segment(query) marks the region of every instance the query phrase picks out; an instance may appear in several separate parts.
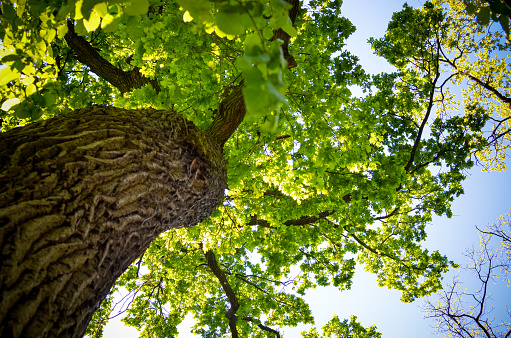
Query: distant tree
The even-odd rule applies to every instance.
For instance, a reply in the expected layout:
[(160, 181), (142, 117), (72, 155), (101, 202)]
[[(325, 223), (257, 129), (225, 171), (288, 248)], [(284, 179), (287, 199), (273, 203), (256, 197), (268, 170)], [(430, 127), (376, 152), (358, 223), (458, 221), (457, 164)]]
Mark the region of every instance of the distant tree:
[[(475, 337), (502, 338), (511, 336), (511, 323), (510, 318), (504, 319), (496, 319), (492, 313), (495, 309), (492, 305), (492, 301), (504, 298), (508, 301), (510, 292), (505, 295), (491, 294), (492, 285), (501, 283), (510, 287), (509, 270), (511, 259), (511, 212), (500, 218), (498, 222), (490, 227), (479, 231), (481, 239), (479, 250), (469, 250), (467, 256), (471, 262), (468, 266), (462, 269), (464, 277), (460, 274), (443, 290), (439, 293), (437, 302), (427, 301), (423, 307), (427, 318), (433, 318), (436, 323), (436, 328), (439, 333), (444, 333), (450, 337)], [(463, 279), (474, 277), (479, 281), (480, 288), (474, 291), (463, 289)], [(500, 246), (493, 247), (494, 241), (500, 241)], [(509, 315), (511, 318), (511, 309), (505, 308)]]
[[(487, 140), (487, 146), (474, 153), (485, 166), (485, 170), (504, 170), (506, 154), (511, 145), (511, 64), (508, 52), (511, 45), (501, 30), (492, 30), (478, 24), (466, 11), (463, 2), (452, 0), (434, 0), (417, 9), (406, 5), (402, 11), (395, 13), (384, 38), (376, 40), (372, 38), (372, 44), (378, 55), (385, 56), (395, 67), (409, 69), (420, 74), (428, 74), (429, 70), (438, 67), (443, 74), (435, 84), (437, 88), (434, 100), (436, 104), (436, 116), (441, 119), (464, 110), (466, 118), (472, 114), (482, 114), (489, 118)], [(454, 95), (448, 86), (458, 88), (463, 85), (461, 98)]]
[(322, 335), (320, 336), (315, 328), (311, 329), (308, 333), (303, 332), (302, 335), (303, 338), (369, 338), (380, 338), (383, 336), (379, 333), (374, 325), (369, 328), (364, 328), (361, 324), (357, 322), (357, 316), (352, 316), (349, 321), (346, 319), (341, 322), (337, 316), (333, 316), (335, 317), (322, 327)]

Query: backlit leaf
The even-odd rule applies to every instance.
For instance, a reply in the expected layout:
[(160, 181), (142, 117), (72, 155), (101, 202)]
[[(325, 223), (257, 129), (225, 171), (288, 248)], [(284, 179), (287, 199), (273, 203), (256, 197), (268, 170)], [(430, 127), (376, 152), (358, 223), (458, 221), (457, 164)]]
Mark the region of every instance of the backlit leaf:
[(20, 101), (20, 99), (16, 98), (12, 98), (3, 102), (3, 103), (1, 107), (2, 110), (6, 111), (10, 110), (13, 106), (17, 105)]

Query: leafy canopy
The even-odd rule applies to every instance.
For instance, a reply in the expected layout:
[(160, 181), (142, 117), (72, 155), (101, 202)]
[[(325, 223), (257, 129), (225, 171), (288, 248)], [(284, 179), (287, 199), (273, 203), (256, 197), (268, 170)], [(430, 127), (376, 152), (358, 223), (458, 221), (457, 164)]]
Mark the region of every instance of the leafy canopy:
[[(334, 285), (341, 290), (350, 289), (357, 262), (376, 275), (380, 285), (402, 291), (402, 300), (407, 302), (439, 290), (442, 273), (452, 264), (447, 258), (422, 246), (432, 214), (451, 216), (450, 204), (463, 190), (464, 171), (474, 165), (470, 155), (489, 144), (480, 130), (489, 118), (488, 110), (469, 104), (463, 114), (432, 114), (437, 104), (449, 102), (441, 91), (441, 66), (444, 56), (435, 39), (455, 30), (455, 25), (448, 26), (445, 11), (436, 3), (417, 10), (407, 7), (395, 16), (383, 41), (373, 41), (373, 49), (396, 66), (396, 72), (371, 75), (364, 72), (356, 57), (344, 49), (345, 39), (356, 29), (341, 13), (341, 1), (311, 1), (299, 9), (294, 22), (288, 16), (295, 6), (283, 0), (179, 1), (165, 0), (125, 1), (2, 1), (3, 18), (0, 23), (1, 52), (0, 89), (4, 130), (93, 104), (112, 105), (126, 108), (151, 107), (178, 111), (205, 130), (225, 96), (225, 89), (243, 81), (247, 116), (223, 149), (229, 164), (229, 186), (224, 202), (208, 220), (191, 229), (170, 230), (159, 237), (136, 263), (132, 265), (116, 284), (132, 292), (125, 322), (140, 329), (143, 336), (176, 336), (176, 327), (189, 312), (197, 319), (192, 331), (204, 337), (230, 336), (226, 313), (238, 303), (236, 328), (241, 336), (274, 336), (277, 328), (315, 322), (302, 294), (318, 286)], [(108, 63), (125, 71), (136, 71), (157, 83), (123, 93), (78, 60), (79, 56), (66, 41), (70, 27), (66, 20), (72, 20), (75, 32), (93, 46)], [(348, 321), (332, 320), (324, 329), (324, 337), (343, 331), (362, 336), (379, 337), (374, 328), (364, 329), (353, 317)], [(88, 328), (90, 336), (100, 332), (112, 308), (112, 296), (106, 300)], [(286, 42), (274, 36), (281, 28), (289, 37), (289, 55), (285, 54)], [(366, 92), (364, 97), (354, 97), (350, 91), (354, 85)], [(298, 66), (287, 69), (290, 54)], [(305, 337), (317, 337), (319, 333), (312, 329)], [(410, 41), (407, 31), (417, 32)]]

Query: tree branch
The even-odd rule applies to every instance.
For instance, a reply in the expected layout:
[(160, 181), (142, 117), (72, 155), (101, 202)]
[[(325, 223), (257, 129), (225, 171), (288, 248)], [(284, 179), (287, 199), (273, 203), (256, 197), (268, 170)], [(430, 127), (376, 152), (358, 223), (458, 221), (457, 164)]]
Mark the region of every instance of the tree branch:
[(231, 306), (229, 310), (226, 312), (225, 316), (229, 321), (229, 326), (232, 334), (232, 338), (238, 338), (239, 336), (236, 325), (237, 320), (236, 313), (239, 307), (239, 303), (237, 298), (224, 273), (220, 268), (216, 260), (214, 253), (210, 250), (204, 253), (206, 258), (208, 266), (220, 282), (223, 289), (225, 293), (229, 300)]
[[(324, 211), (319, 213), (318, 216), (303, 216), (297, 219), (287, 220), (283, 224), (287, 226), (301, 226), (311, 224), (316, 222), (321, 219), (323, 219), (335, 213), (336, 209), (331, 211)], [(257, 215), (253, 215), (247, 225), (251, 226), (254, 225), (258, 225), (264, 227), (270, 227), (270, 222), (262, 219), (257, 219)]]
[[(238, 338), (239, 336), (236, 325), (237, 320), (236, 313), (239, 307), (239, 302), (227, 279), (225, 273), (220, 268), (216, 260), (214, 253), (210, 250), (204, 253), (207, 261), (207, 264), (213, 273), (220, 282), (225, 293), (229, 300), (231, 307), (224, 316), (229, 320), (229, 325), (233, 338)], [(278, 338), (280, 338), (279, 332), (269, 327), (262, 324), (257, 320), (251, 317), (244, 317), (243, 320), (250, 321), (256, 323), (260, 329), (276, 334)], [(241, 277), (239, 274), (235, 274), (236, 277), (253, 286), (265, 294), (266, 292), (258, 287), (254, 284)]]
[(420, 126), (419, 131), (414, 143), (409, 160), (405, 167), (405, 171), (409, 172), (412, 165), (414, 161), (416, 152), (420, 144), (422, 134), (428, 120), (433, 107), (435, 89), (436, 87), (436, 83), (439, 79), (440, 73), (437, 71), (435, 78), (432, 83), (432, 88), (430, 92), (428, 107), (424, 118)]
[(67, 23), (68, 31), (65, 36), (65, 40), (74, 52), (77, 60), (89, 67), (91, 71), (118, 89), (122, 95), (135, 89), (142, 87), (147, 84), (151, 84), (157, 93), (162, 91), (157, 81), (149, 79), (140, 73), (138, 66), (130, 71), (125, 71), (113, 65), (99, 54), (91, 45), (91, 44), (82, 37), (77, 35), (74, 29), (74, 23), (69, 19)]
[[(242, 80), (239, 84), (227, 87), (224, 93), (223, 100), (221, 101), (211, 124), (205, 131), (222, 146), (237, 129), (245, 117), (246, 109), (242, 91), (244, 84)], [(280, 39), (284, 42), (281, 46), (284, 57), (287, 62), (287, 68), (297, 67), (297, 63), (293, 56), (289, 54), (288, 48), (290, 36), (281, 29), (275, 31), (270, 41)], [(292, 6), (289, 12), (289, 18), (293, 24), (300, 9), (300, 0), (287, 0)]]
[(255, 319), (251, 317), (244, 317), (243, 320), (250, 321), (256, 323), (260, 329), (268, 332), (276, 334), (277, 338), (279, 338), (281, 337), (279, 332), (271, 328), (260, 323), (260, 321)]
[[(273, 41), (279, 39), (283, 41), (283, 43), (281, 46), (285, 60), (287, 61), (287, 67), (288, 69), (292, 68), (297, 67), (297, 63), (293, 56), (289, 53), (288, 48), (290, 37), (284, 30), (280, 29), (275, 31), (270, 41)], [(289, 11), (289, 16), (290, 20), (294, 25), (295, 20), (300, 8), (300, 0), (287, 0), (288, 3), (292, 5), (292, 7)]]
[(243, 81), (240, 84), (228, 87), (224, 92), (223, 99), (220, 103), (213, 118), (213, 122), (207, 127), (206, 131), (212, 138), (216, 140), (219, 145), (223, 146), (225, 143), (236, 130), (243, 120), (246, 113), (246, 108), (242, 90), (244, 86)]
[(467, 74), (470, 80), (471, 80), (495, 95), (500, 101), (507, 104), (511, 107), (511, 98), (506, 96), (501, 93), (495, 88), (487, 83), (484, 82), (470, 74)]

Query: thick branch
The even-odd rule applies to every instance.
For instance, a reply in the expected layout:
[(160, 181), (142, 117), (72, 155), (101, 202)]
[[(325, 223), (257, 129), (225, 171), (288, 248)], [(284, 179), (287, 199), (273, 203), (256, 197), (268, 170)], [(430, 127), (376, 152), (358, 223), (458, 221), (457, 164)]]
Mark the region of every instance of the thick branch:
[(246, 108), (242, 90), (244, 85), (242, 81), (242, 83), (226, 89), (224, 93), (224, 96), (214, 116), (213, 121), (206, 131), (212, 138), (216, 140), (219, 145), (223, 146), (228, 139), (236, 130), (243, 120), (246, 113)]
[[(324, 211), (319, 213), (318, 216), (303, 216), (297, 219), (286, 220), (283, 224), (287, 226), (301, 226), (311, 224), (316, 222), (319, 220), (329, 216), (336, 212), (336, 210), (331, 211)], [(269, 227), (271, 222), (261, 219), (257, 219), (257, 215), (253, 215), (247, 225), (251, 226), (254, 225), (258, 225), (264, 227)]]
[(486, 83), (475, 77), (470, 74), (468, 74), (469, 79), (473, 81), (479, 85), (495, 95), (500, 101), (507, 104), (511, 106), (511, 98), (506, 96), (501, 93), (495, 88), (487, 83)]
[[(243, 120), (246, 113), (246, 108), (242, 90), (244, 86), (243, 80), (240, 84), (226, 88), (223, 99), (220, 104), (217, 110), (212, 123), (205, 131), (222, 146), (236, 130)], [(284, 42), (281, 46), (284, 57), (288, 63), (286, 67), (291, 68), (298, 66), (296, 60), (289, 53), (288, 48), (290, 36), (281, 29), (275, 31), (271, 41), (280, 39)], [(300, 9), (300, 0), (287, 0), (292, 6), (289, 12), (289, 18), (293, 24)]]
[[(290, 37), (284, 30), (280, 29), (275, 31), (273, 36), (269, 41), (273, 41), (277, 39), (283, 40), (283, 44), (281, 46), (285, 60), (287, 61), (287, 68), (292, 68), (297, 67), (297, 63), (293, 56), (289, 54), (288, 48)], [(300, 8), (300, 0), (287, 0), (287, 2), (291, 4), (292, 8), (290, 9), (289, 14), (290, 21), (294, 24), (295, 20)]]
[(419, 129), (418, 134), (414, 143), (411, 153), (410, 158), (405, 168), (406, 171), (409, 172), (414, 162), (416, 152), (419, 147), (422, 135), (424, 129), (428, 120), (433, 107), (436, 84), (439, 78), (440, 74), (441, 73), (437, 72), (434, 80), (432, 83), (432, 88), (430, 92), (429, 102), (428, 106), (427, 111)]
[(208, 266), (220, 282), (223, 289), (225, 293), (229, 300), (231, 307), (224, 316), (229, 320), (229, 325), (233, 338), (237, 338), (239, 337), (236, 325), (237, 320), (236, 313), (239, 307), (239, 304), (236, 296), (226, 277), (224, 272), (220, 268), (216, 260), (214, 253), (210, 250), (204, 253), (206, 258)]
[(130, 71), (125, 71), (113, 65), (99, 54), (91, 45), (91, 44), (82, 37), (77, 35), (74, 29), (74, 25), (72, 21), (68, 21), (68, 31), (65, 36), (65, 40), (75, 53), (77, 60), (89, 67), (91, 71), (120, 90), (121, 94), (128, 92), (141, 87), (147, 84), (151, 84), (157, 93), (161, 90), (156, 80), (149, 79), (140, 73), (137, 67)]

